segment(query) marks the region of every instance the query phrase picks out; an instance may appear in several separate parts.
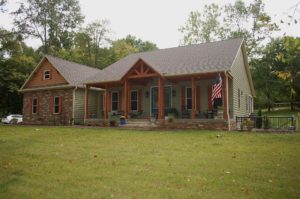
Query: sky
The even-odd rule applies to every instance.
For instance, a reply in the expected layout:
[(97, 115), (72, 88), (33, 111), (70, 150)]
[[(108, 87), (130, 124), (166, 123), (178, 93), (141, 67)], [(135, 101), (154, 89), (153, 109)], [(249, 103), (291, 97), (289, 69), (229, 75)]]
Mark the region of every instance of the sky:
[[(125, 0), (79, 0), (82, 13), (85, 17), (85, 25), (99, 19), (108, 19), (110, 22), (110, 27), (112, 30), (112, 39), (122, 38), (129, 34), (133, 35), (143, 40), (147, 40), (156, 43), (159, 48), (166, 48), (178, 46), (183, 36), (177, 29), (184, 24), (187, 19), (190, 12), (197, 10), (201, 11), (205, 4), (215, 3), (219, 5), (223, 5), (227, 3), (233, 3), (235, 0)], [(300, 0), (264, 0), (266, 5), (265, 10), (272, 18), (276, 22), (280, 23), (280, 19), (287, 20), (287, 13), (292, 13), (292, 6), (296, 5)], [(12, 17), (8, 13), (16, 9), (17, 9), (19, 0), (8, 0), (9, 2), (7, 6), (8, 12), (0, 14), (0, 26), (8, 29), (12, 28)], [(281, 26), (282, 31), (275, 33), (275, 36), (282, 36), (285, 34), (293, 36), (300, 36), (300, 20), (298, 24), (290, 26), (285, 25)], [(37, 39), (27, 39), (25, 43), (36, 48), (41, 44)], [(296, 13), (296, 18), (300, 19), (300, 5), (299, 6), (299, 12)], [(253, 1), (245, 0), (246, 4)]]

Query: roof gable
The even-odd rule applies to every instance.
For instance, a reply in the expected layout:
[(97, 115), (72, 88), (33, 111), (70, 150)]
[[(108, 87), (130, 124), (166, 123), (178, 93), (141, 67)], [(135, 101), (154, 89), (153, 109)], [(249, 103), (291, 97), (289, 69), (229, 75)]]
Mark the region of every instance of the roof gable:
[[(58, 83), (63, 84), (67, 84), (71, 86), (83, 86), (83, 80), (84, 80), (89, 77), (98, 72), (101, 71), (101, 70), (73, 62), (68, 61), (60, 58), (49, 55), (45, 55), (41, 60), (34, 70), (27, 79), (21, 88), (21, 90), (26, 88), (35, 77), (35, 74), (39, 73), (40, 69), (43, 68), (45, 63), (49, 63), (48, 66), (51, 65), (52, 69), (56, 71), (60, 76), (64, 81), (65, 82), (61, 81)], [(44, 86), (45, 83), (37, 82), (36, 82), (35, 86)], [(50, 85), (52, 84), (48, 84), (46, 85)]]

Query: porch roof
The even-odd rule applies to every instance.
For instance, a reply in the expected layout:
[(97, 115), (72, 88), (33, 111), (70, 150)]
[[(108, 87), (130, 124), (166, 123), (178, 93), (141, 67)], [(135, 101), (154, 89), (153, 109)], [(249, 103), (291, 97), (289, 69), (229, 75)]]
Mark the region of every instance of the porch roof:
[(161, 75), (166, 77), (171, 76), (194, 74), (213, 72), (228, 70), (230, 70), (236, 56), (243, 43), (243, 39), (238, 38), (222, 41), (214, 42), (177, 47), (140, 53), (132, 54), (118, 61), (92, 76), (86, 79), (83, 83), (102, 83), (107, 82), (120, 81), (123, 77), (133, 66), (136, 62), (140, 59), (148, 64)]

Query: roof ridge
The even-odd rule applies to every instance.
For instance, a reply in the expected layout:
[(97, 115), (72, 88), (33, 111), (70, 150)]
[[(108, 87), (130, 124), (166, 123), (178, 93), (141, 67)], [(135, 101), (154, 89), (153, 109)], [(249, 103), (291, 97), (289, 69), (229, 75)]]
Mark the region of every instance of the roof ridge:
[(215, 43), (225, 42), (228, 41), (242, 39), (240, 40), (244, 41), (244, 38), (240, 37), (235, 37), (237, 38), (232, 38), (220, 40), (214, 41), (203, 42), (201, 43), (191, 44), (179, 46), (171, 47), (160, 49), (156, 49), (154, 50), (141, 52), (130, 54), (127, 56), (136, 55), (148, 53), (160, 51), (174, 49), (186, 47), (196, 46), (208, 44)]

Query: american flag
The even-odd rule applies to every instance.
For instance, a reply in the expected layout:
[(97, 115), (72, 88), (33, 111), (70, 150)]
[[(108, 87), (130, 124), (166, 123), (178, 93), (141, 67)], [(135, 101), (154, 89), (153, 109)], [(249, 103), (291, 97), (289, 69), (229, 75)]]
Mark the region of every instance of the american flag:
[(214, 103), (214, 100), (218, 98), (222, 98), (222, 79), (220, 73), (219, 73), (217, 77), (216, 81), (212, 88), (212, 99), (211, 97), (212, 103)]

